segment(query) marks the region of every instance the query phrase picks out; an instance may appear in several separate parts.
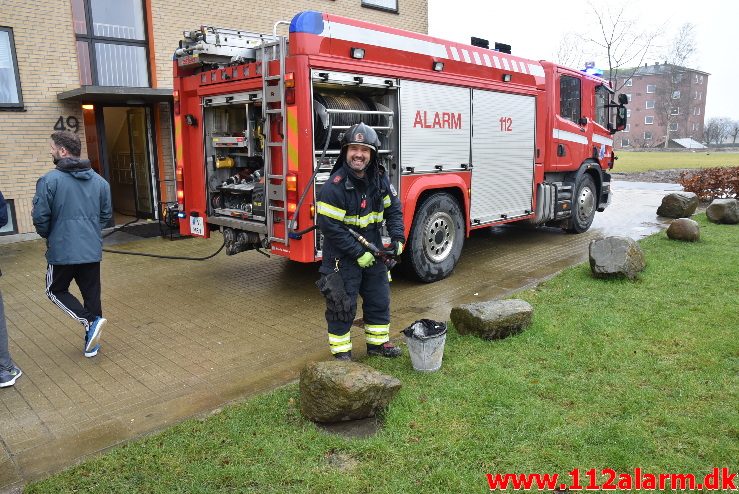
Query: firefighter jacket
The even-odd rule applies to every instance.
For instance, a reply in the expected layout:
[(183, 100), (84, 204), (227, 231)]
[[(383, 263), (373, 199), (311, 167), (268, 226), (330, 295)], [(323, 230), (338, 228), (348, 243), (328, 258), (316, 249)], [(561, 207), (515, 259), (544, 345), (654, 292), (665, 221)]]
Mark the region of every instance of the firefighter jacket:
[(335, 258), (354, 261), (367, 251), (346, 229), (351, 228), (382, 250), (382, 225), (385, 220), (388, 232), (392, 241), (405, 242), (403, 219), (398, 196), (383, 169), (372, 160), (363, 178), (358, 178), (344, 162), (342, 154), (340, 167), (338, 163), (329, 179), (322, 187), (317, 204), (317, 224), (324, 236), (323, 247), (323, 265), (333, 270)]

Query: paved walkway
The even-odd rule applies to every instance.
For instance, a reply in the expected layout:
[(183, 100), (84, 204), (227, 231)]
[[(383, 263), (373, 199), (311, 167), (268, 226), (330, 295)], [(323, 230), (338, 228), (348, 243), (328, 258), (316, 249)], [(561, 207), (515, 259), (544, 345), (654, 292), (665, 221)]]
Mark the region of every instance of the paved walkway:
[[(47, 299), (44, 290), (44, 243), (39, 240), (0, 245), (1, 282), (9, 328), (11, 355), (25, 373), (14, 387), (0, 390), (0, 492), (9, 491), (80, 461), (86, 456), (233, 401), (293, 381), (306, 361), (329, 358), (323, 319), (323, 301), (313, 283), (317, 277), (315, 265), (303, 265), (251, 252), (229, 257), (222, 253), (205, 263), (105, 254), (102, 266), (104, 312), (109, 321), (102, 334), (102, 349), (96, 358), (87, 359), (82, 356), (83, 329)], [(498, 228), (477, 232), (466, 243), (461, 262), (452, 278), (433, 284), (420, 284), (397, 277), (393, 285), (393, 334), (422, 316), (446, 321), (451, 306), (505, 295), (586, 259), (589, 240), (607, 234), (623, 233), (638, 237), (663, 227), (654, 214), (664, 190), (623, 190), (607, 213), (598, 215), (593, 229), (584, 235), (567, 235), (554, 229)], [(220, 244), (219, 238), (172, 241), (155, 238), (142, 240), (117, 232), (109, 240), (128, 241), (115, 248), (174, 255), (201, 256), (214, 252)], [(364, 346), (358, 329), (355, 350)]]

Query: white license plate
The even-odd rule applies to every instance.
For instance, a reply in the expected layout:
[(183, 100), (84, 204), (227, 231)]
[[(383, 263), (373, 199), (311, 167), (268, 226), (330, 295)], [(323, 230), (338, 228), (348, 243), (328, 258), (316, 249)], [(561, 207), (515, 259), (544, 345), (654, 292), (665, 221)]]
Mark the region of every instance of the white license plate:
[(190, 226), (191, 234), (195, 235), (204, 236), (204, 222), (202, 217), (190, 216)]

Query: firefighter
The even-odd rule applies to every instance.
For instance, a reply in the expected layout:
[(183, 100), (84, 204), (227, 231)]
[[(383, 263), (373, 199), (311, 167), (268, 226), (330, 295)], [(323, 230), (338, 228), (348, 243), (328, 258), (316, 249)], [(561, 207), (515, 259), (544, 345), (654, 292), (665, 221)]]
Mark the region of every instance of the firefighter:
[(351, 360), (352, 343), (349, 331), (357, 310), (357, 295), (361, 295), (367, 350), (367, 354), (393, 358), (401, 355), (401, 350), (389, 342), (389, 319), (390, 311), (389, 274), (386, 266), (356, 240), (347, 229), (353, 229), (379, 248), (383, 247), (381, 235), (382, 224), (386, 221), (394, 255), (401, 255), (405, 241), (402, 213), (396, 190), (391, 185), (383, 167), (379, 165), (377, 158), (379, 140), (375, 130), (362, 122), (349, 128), (341, 139), (342, 149), (329, 179), (322, 187), (317, 204), (317, 224), (324, 236), (321, 275), (318, 285), (327, 300), (326, 314), (330, 349), (334, 357), (341, 360)]

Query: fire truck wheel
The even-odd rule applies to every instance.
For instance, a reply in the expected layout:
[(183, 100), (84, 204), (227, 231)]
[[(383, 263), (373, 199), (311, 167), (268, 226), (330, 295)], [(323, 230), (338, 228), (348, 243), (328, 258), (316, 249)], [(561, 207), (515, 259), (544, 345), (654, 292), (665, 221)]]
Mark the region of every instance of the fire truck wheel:
[(410, 247), (407, 251), (406, 258), (413, 274), (420, 280), (424, 282), (431, 282), (440, 280), (451, 274), (460, 257), (464, 239), (464, 218), (457, 202), (449, 193), (435, 193), (425, 198), (418, 207), (416, 216), (409, 235)]
[(588, 230), (592, 223), (596, 212), (597, 190), (593, 178), (588, 174), (583, 174), (578, 183), (572, 205), (572, 215), (565, 230), (570, 233), (582, 233)]

